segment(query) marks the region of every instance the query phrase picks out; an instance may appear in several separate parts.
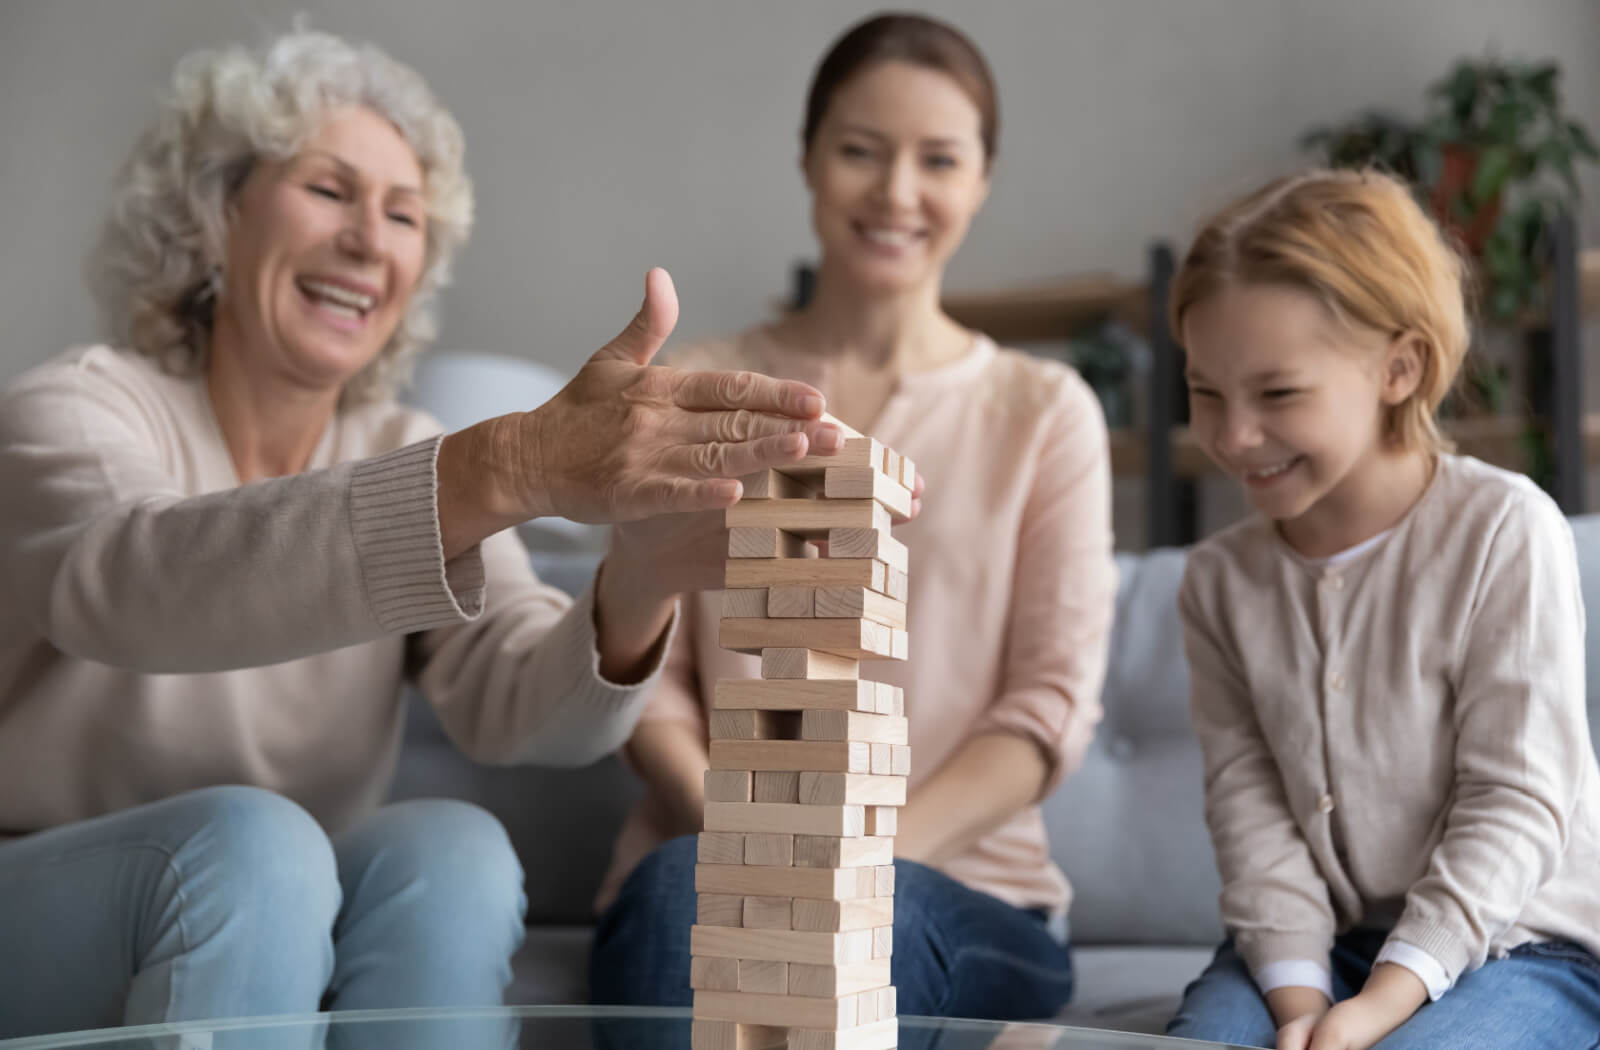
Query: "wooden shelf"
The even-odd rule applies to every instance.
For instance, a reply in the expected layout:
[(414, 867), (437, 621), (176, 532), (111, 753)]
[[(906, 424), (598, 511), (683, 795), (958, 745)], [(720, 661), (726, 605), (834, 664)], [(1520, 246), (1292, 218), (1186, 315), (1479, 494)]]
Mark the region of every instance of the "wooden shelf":
[(1148, 295), (1144, 285), (1105, 275), (1089, 275), (1028, 288), (995, 291), (946, 294), (942, 304), (947, 313), (959, 323), (985, 333), (1001, 344), (1065, 340), (1077, 329), (1103, 316), (1114, 316), (1141, 333), (1148, 332)]
[[(1527, 469), (1524, 435), (1527, 421), (1514, 417), (1494, 417), (1449, 422), (1444, 430), (1457, 444), (1457, 451), (1503, 468), (1521, 472)], [(1143, 476), (1147, 470), (1147, 447), (1144, 432), (1131, 430), (1112, 430), (1110, 445), (1113, 474), (1117, 476)], [(1186, 426), (1173, 429), (1173, 461), (1175, 476), (1189, 478), (1218, 475), (1219, 471), (1195, 441)], [(1584, 421), (1585, 460), (1591, 464), (1600, 463), (1600, 414), (1589, 414)]]

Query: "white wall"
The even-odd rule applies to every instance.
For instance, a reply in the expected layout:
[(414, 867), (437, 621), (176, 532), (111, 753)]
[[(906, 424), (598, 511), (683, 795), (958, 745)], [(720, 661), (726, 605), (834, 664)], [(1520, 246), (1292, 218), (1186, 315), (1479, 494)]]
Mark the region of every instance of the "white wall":
[[(638, 301), (644, 268), (663, 263), (679, 281), (684, 339), (756, 322), (784, 287), (789, 263), (811, 251), (805, 198), (796, 170), (796, 130), (809, 71), (828, 41), (873, 6), (856, 0), (690, 0), (509, 3), (484, 0), (3, 0), (0, 20), (0, 381), (67, 345), (98, 335), (80, 275), (113, 173), (147, 119), (177, 57), (197, 45), (259, 40), (305, 9), (315, 26), (375, 41), (420, 69), (463, 122), (479, 193), (479, 225), (447, 297), (442, 346), (522, 352), (570, 371), (625, 322)], [(951, 287), (978, 288), (1096, 269), (1135, 273), (1152, 237), (1183, 238), (1206, 208), (1296, 161), (1293, 144), (1303, 128), (1376, 104), (1415, 112), (1422, 88), (1463, 52), (1556, 57), (1565, 67), (1567, 95), (1592, 128), (1600, 128), (1600, 4), (1584, 0), (947, 0), (916, 5), (954, 20), (984, 47), (1001, 81), (1001, 163), (992, 200), (950, 273)], [(1586, 220), (1591, 243), (1600, 232), (1594, 207)]]

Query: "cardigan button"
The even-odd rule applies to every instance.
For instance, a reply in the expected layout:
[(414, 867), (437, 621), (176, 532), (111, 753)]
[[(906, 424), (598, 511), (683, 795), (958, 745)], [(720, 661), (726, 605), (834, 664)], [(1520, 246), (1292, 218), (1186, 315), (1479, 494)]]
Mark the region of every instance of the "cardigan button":
[(1324, 815), (1331, 813), (1335, 807), (1335, 802), (1331, 794), (1325, 794), (1318, 800), (1317, 807), (1319, 812)]
[(1328, 687), (1335, 692), (1342, 692), (1346, 684), (1346, 678), (1339, 672), (1336, 671), (1329, 674), (1327, 681)]
[(1333, 570), (1329, 570), (1323, 575), (1324, 583), (1332, 590), (1342, 590), (1344, 586), (1344, 581), (1342, 575)]

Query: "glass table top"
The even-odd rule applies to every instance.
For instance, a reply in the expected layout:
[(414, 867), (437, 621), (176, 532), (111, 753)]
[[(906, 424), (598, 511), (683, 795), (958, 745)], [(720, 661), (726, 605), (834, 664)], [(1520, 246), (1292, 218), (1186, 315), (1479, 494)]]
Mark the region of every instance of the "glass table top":
[[(416, 1009), (334, 1013), (145, 1026), (0, 1040), (0, 1050), (58, 1050), (62, 1048), (93, 1048), (97, 1050), (525, 1050), (690, 1050), (690, 1015), (688, 1008), (551, 1007)], [(1046, 1023), (1013, 1023), (905, 1017), (900, 1018), (899, 1050), (1215, 1050), (1226, 1045), (1070, 1027)]]

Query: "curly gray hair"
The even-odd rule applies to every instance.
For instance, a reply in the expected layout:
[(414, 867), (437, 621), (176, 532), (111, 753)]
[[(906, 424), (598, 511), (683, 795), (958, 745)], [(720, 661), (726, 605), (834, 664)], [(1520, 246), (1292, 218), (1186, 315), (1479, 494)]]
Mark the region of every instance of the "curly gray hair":
[(415, 152), (423, 171), (427, 229), (424, 269), (404, 317), (375, 360), (346, 384), (341, 400), (346, 407), (390, 396), (408, 377), (413, 357), (436, 336), (435, 293), (448, 282), (449, 260), (471, 232), (473, 191), (464, 169), (462, 131), (417, 73), (372, 45), (358, 45), (298, 26), (254, 52), (238, 47), (194, 52), (180, 60), (159, 116), (141, 138), (115, 184), (109, 215), (90, 265), (90, 281), (113, 337), (175, 372), (191, 374), (203, 369), (212, 331), (217, 287), (215, 263), (223, 258), (230, 200), (260, 158), (286, 159), (295, 155), (330, 110), (354, 104), (369, 107), (394, 125)]

